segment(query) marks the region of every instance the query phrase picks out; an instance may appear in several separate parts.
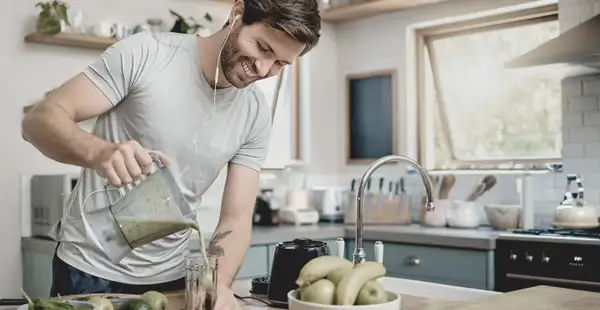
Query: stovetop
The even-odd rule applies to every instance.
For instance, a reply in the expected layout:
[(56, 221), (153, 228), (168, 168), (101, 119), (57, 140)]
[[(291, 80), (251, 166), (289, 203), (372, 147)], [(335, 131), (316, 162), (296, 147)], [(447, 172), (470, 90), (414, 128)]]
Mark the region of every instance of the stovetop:
[(600, 228), (588, 229), (575, 229), (553, 228), (535, 228), (537, 229), (521, 230), (516, 230), (511, 232), (499, 233), (499, 239), (510, 240), (537, 241), (544, 241), (566, 243), (598, 244), (600, 244)]

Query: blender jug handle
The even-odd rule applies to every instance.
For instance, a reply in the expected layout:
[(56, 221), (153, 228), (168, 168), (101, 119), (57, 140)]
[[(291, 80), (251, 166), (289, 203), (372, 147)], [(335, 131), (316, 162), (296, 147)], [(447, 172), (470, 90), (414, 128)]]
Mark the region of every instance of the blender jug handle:
[(163, 168), (165, 166), (164, 164), (157, 153), (153, 151), (150, 151), (149, 153), (152, 159), (159, 169)]

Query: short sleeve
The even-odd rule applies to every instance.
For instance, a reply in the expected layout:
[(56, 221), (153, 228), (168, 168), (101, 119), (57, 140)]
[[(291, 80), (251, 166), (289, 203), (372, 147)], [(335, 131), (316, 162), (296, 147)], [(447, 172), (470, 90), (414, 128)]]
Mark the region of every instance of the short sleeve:
[(140, 32), (124, 39), (112, 45), (103, 52), (99, 59), (86, 68), (83, 73), (99, 88), (110, 101), (115, 106), (130, 93), (135, 91), (153, 59), (155, 59), (157, 51), (157, 41), (151, 33), (147, 32)]
[(270, 107), (266, 102), (264, 95), (259, 90), (253, 90), (255, 91), (250, 91), (247, 97), (254, 102), (248, 102), (248, 104), (254, 104), (257, 106), (256, 113), (254, 117), (253, 123), (247, 136), (246, 140), (232, 159), (231, 162), (245, 166), (260, 172), (267, 156), (270, 140), (272, 123)]

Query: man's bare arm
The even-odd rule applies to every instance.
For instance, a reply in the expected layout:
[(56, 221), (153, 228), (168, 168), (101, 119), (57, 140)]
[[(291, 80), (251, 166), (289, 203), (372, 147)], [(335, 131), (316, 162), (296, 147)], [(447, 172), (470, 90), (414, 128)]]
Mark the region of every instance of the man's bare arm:
[(219, 255), (219, 281), (227, 286), (231, 286), (242, 263), (251, 238), (252, 226), (252, 216), (258, 187), (259, 173), (252, 169), (244, 166), (232, 163), (228, 168), (227, 178), (224, 190), (220, 218), (211, 242), (209, 243), (208, 252), (214, 255)]
[(32, 144), (46, 156), (61, 163), (71, 164), (84, 167), (90, 167), (93, 160), (101, 150), (111, 146), (114, 144), (98, 138), (82, 130), (77, 126), (77, 122), (99, 116), (112, 108), (112, 104), (89, 79), (82, 74), (79, 74), (54, 91), (44, 100), (36, 105), (27, 113), (22, 121), (22, 134), (24, 139)]

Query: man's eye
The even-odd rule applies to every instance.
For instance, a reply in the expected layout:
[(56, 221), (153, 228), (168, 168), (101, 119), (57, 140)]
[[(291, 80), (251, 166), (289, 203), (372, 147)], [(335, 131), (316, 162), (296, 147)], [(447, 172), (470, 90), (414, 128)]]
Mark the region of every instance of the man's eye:
[(267, 48), (262, 45), (259, 44), (259, 48), (263, 51), (265, 52), (269, 51)]

